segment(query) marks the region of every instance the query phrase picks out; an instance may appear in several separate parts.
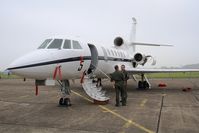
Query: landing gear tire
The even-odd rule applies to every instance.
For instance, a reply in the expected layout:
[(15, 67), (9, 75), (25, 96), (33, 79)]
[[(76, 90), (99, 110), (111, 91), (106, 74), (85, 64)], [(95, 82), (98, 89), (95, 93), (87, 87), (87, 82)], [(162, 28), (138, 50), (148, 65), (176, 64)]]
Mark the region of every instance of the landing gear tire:
[(142, 89), (143, 87), (143, 83), (144, 82), (140, 81), (138, 83), (138, 89)]
[(149, 85), (147, 81), (139, 81), (138, 84), (138, 89), (148, 89), (149, 87)]
[(64, 105), (69, 106), (71, 106), (71, 102), (69, 98), (65, 98), (64, 101)]
[(59, 105), (64, 105), (64, 103), (63, 100), (64, 102), (63, 98), (60, 98), (59, 103)]
[(143, 84), (144, 88), (144, 89), (148, 89), (149, 87), (149, 85), (147, 81), (145, 81), (143, 82), (144, 86)]
[(67, 106), (71, 106), (72, 105), (70, 99), (68, 98), (60, 98), (59, 103), (60, 106), (64, 106), (62, 105)]

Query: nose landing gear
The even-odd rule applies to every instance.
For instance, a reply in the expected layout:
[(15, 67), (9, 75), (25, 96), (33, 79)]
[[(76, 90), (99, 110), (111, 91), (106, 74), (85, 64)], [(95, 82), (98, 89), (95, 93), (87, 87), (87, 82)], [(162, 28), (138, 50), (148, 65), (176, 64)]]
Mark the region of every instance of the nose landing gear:
[(63, 81), (57, 80), (61, 87), (60, 88), (62, 97), (61, 95), (61, 98), (59, 100), (59, 105), (62, 106), (66, 106), (67, 107), (72, 105), (71, 102), (70, 98), (69, 97), (71, 92), (70, 87), (69, 80), (61, 80)]
[(70, 99), (71, 98), (60, 98), (59, 103), (60, 106), (71, 106), (72, 105)]

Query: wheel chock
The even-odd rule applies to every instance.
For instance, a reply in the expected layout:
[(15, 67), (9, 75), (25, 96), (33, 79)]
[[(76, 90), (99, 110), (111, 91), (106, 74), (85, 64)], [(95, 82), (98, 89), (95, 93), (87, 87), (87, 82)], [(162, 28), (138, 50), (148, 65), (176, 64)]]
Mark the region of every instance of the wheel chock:
[(193, 89), (189, 87), (187, 88), (183, 88), (182, 91), (187, 92), (192, 90)]
[(109, 103), (109, 100), (103, 101), (99, 101), (94, 99), (93, 102), (94, 100), (94, 104), (101, 105), (105, 105)]
[(160, 87), (166, 87), (166, 84), (165, 83), (161, 83), (157, 86)]

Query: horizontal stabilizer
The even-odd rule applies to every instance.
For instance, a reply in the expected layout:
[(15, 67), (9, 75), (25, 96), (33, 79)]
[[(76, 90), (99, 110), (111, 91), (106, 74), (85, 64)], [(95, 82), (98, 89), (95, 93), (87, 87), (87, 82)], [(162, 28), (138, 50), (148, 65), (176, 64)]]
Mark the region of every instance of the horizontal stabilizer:
[(162, 44), (158, 44), (146, 43), (133, 42), (132, 45), (136, 45), (147, 46), (174, 46), (172, 45)]

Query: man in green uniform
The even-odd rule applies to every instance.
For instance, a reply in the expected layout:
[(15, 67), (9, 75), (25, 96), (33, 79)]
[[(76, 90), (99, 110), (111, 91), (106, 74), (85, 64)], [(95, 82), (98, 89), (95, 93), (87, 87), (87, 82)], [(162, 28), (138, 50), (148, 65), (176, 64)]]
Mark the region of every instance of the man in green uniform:
[(119, 68), (117, 64), (115, 67), (115, 73), (114, 71), (111, 75), (111, 81), (114, 81), (115, 82), (114, 85), (116, 93), (116, 105), (114, 105), (118, 107), (119, 106), (119, 102), (120, 98), (119, 97), (121, 93), (122, 104), (123, 106), (127, 105), (125, 103), (124, 92), (123, 88), (124, 84), (124, 76), (122, 72), (118, 70), (120, 69)]
[(124, 97), (125, 101), (124, 101), (126, 105), (127, 99), (127, 81), (129, 78), (129, 76), (125, 69), (125, 65), (121, 65), (121, 71), (123, 72), (124, 78)]

